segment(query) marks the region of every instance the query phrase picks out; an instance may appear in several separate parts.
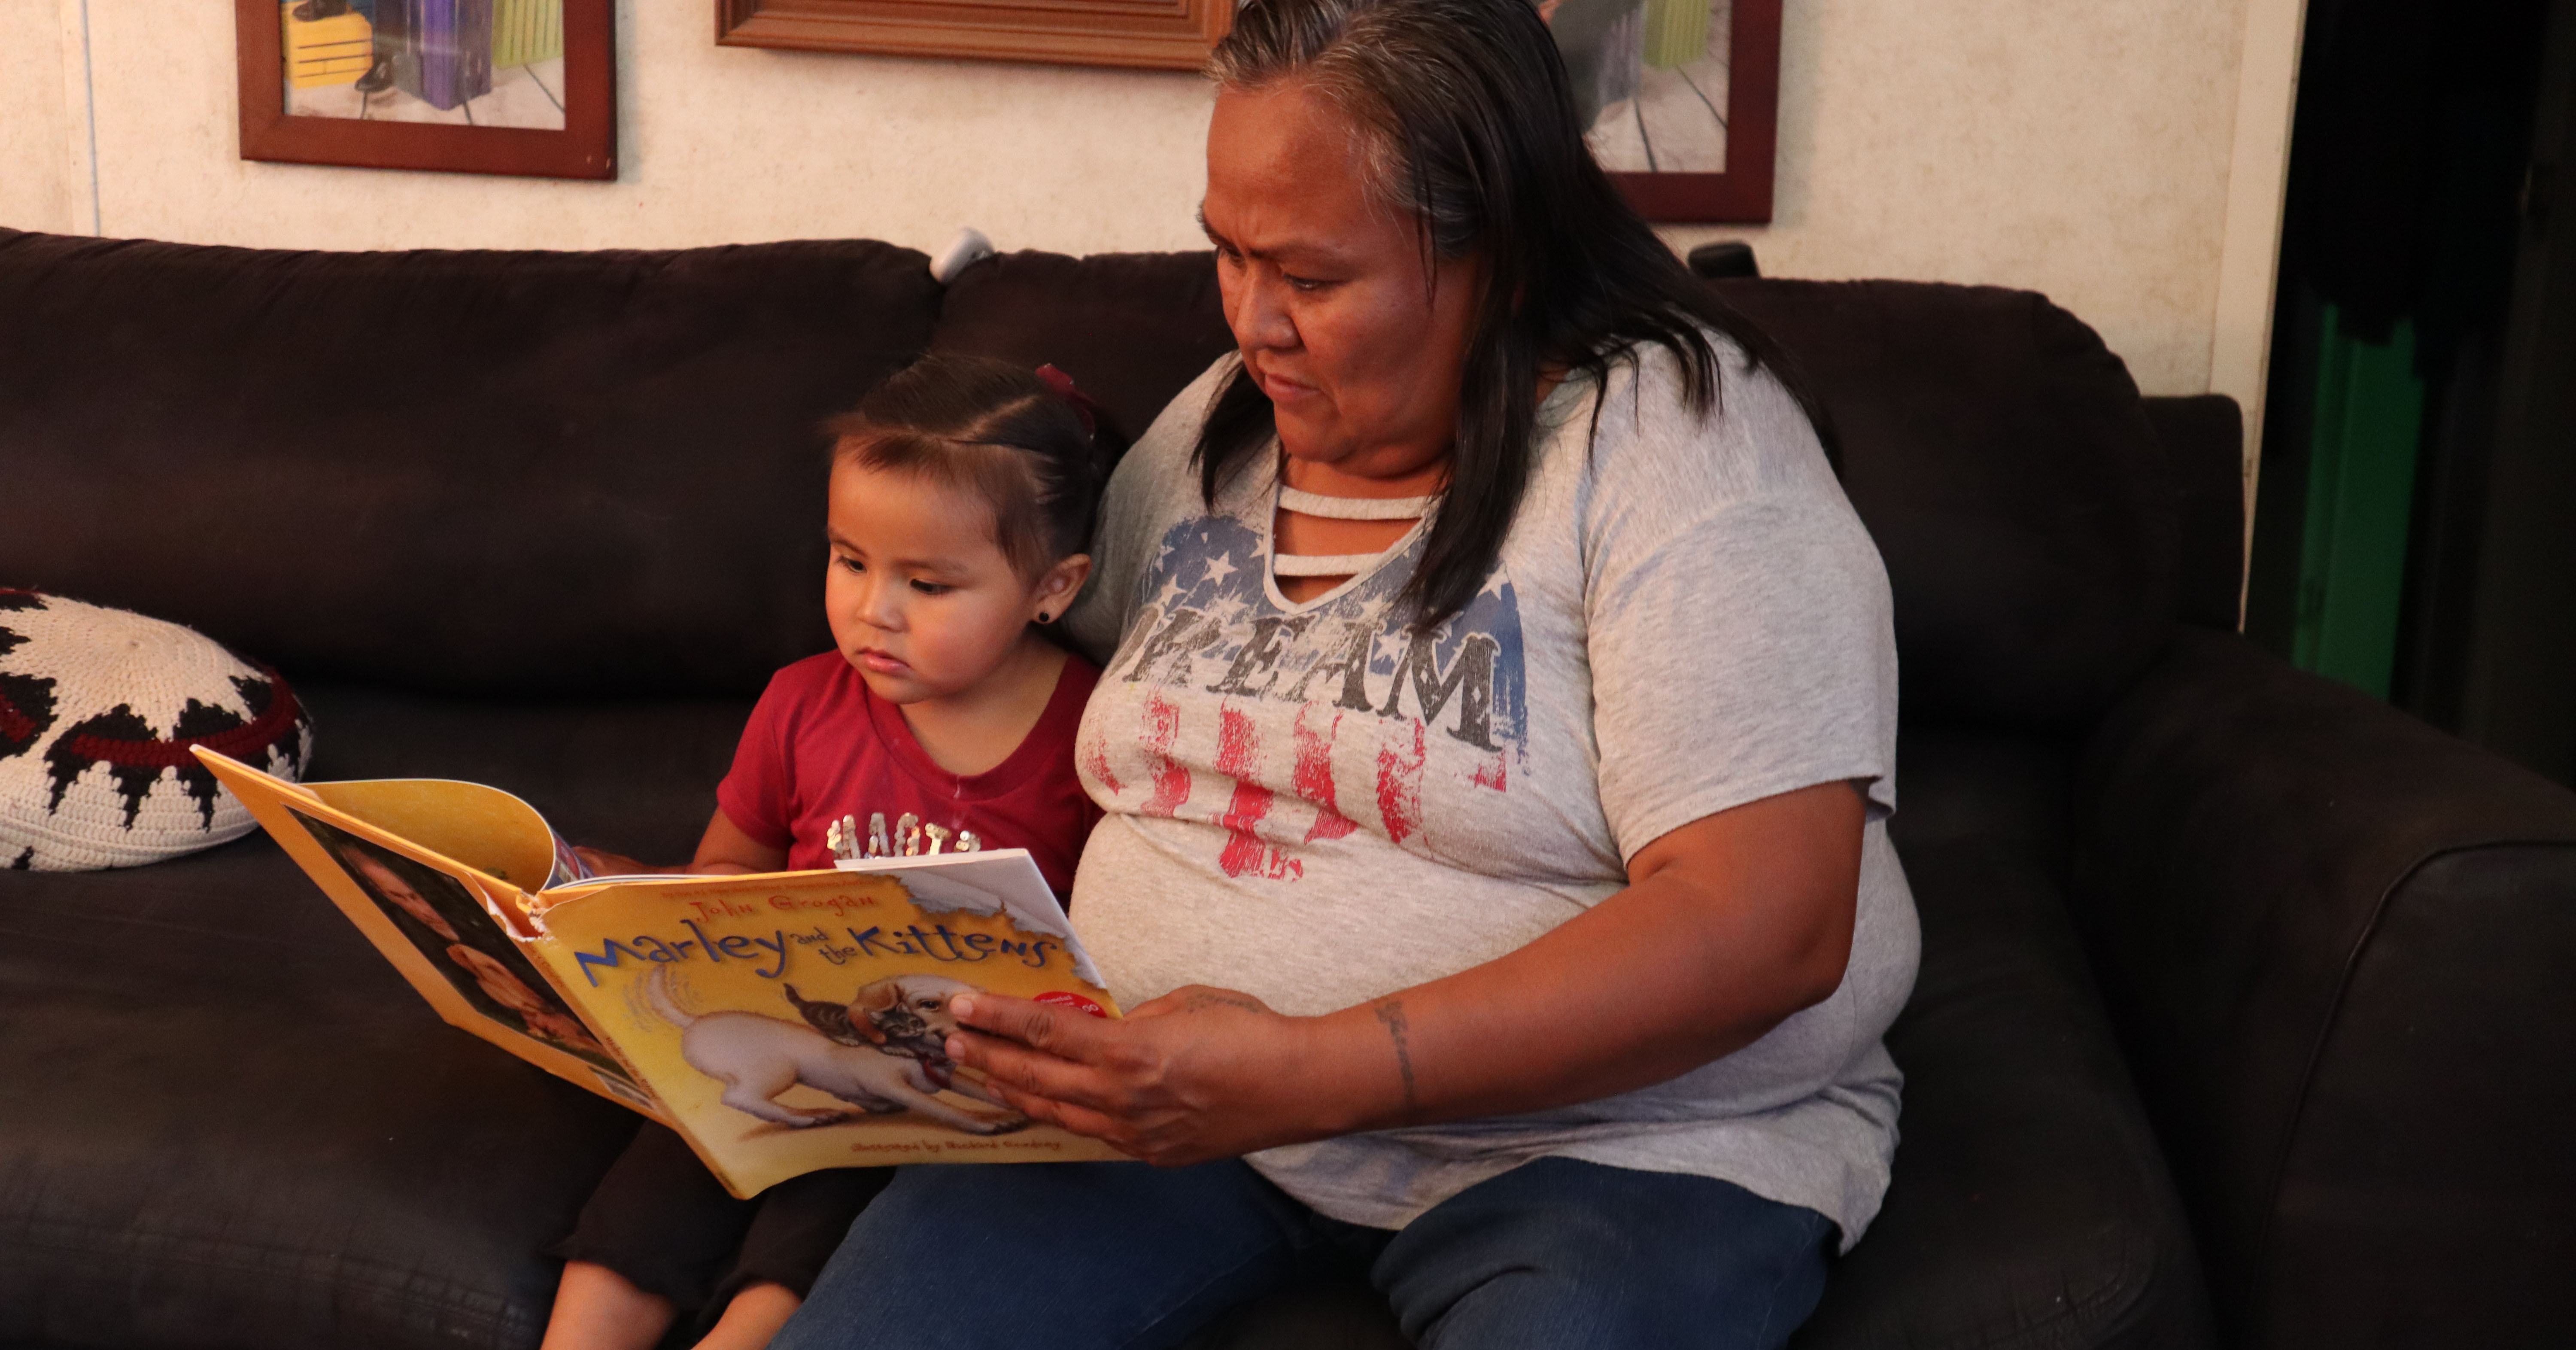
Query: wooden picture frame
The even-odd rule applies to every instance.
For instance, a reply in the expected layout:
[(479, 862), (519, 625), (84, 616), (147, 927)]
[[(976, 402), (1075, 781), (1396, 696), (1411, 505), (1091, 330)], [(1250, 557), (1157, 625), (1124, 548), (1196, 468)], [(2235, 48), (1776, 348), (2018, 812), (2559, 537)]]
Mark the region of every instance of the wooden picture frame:
[[(1231, 23), (1232, 0), (716, 0), (716, 40), (720, 45), (1168, 69), (1197, 69)], [(1610, 176), (1648, 220), (1667, 223), (1768, 223), (1773, 213), (1782, 0), (1716, 0), (1727, 9), (1724, 114), (1703, 96), (1724, 140), (1722, 171), (1613, 171)], [(1579, 82), (1598, 79), (1601, 43), (1625, 43), (1632, 85), (1640, 24), (1690, 4), (1692, 0), (1537, 0), (1568, 54), (1569, 69)]]
[[(396, 25), (388, 16), (441, 3), (443, 12), (472, 8), (488, 27), (494, 9), (514, 13), (530, 0), (379, 0), (358, 7), (367, 26), (326, 35), (345, 54), (334, 55), (314, 34), (315, 22), (349, 24), (346, 14), (319, 21), (298, 19), (294, 0), (235, 0), (239, 85), (240, 155), (245, 160), (597, 180), (616, 178), (613, 0), (539, 0), (549, 21), (559, 8), (559, 53), (539, 62), (502, 66), (499, 73), (527, 77), (536, 88), (492, 87), (496, 54), (482, 52), (483, 94), (461, 97), (462, 80), (446, 80), (416, 108), (404, 103), (418, 81), (354, 96), (358, 113), (294, 111), (289, 100), (367, 82), (375, 62), (401, 66), (383, 34)], [(539, 116), (522, 125), (476, 125), (473, 109), (496, 92), (544, 112), (539, 96), (551, 102), (555, 127)], [(385, 120), (364, 112), (381, 93), (392, 115), (438, 120)], [(560, 76), (550, 83), (535, 78), (539, 66)], [(454, 64), (454, 52), (442, 48), (438, 59)], [(508, 35), (488, 35), (486, 42), (510, 41)], [(299, 66), (289, 71), (290, 45)]]
[(1612, 172), (1611, 177), (1645, 218), (1660, 223), (1766, 224), (1772, 219), (1776, 154), (1782, 0), (1733, 0), (1729, 42), (1725, 169), (1718, 172)]
[(1155, 69), (1196, 70), (1231, 24), (1233, 0), (716, 0), (716, 40), (720, 45)]

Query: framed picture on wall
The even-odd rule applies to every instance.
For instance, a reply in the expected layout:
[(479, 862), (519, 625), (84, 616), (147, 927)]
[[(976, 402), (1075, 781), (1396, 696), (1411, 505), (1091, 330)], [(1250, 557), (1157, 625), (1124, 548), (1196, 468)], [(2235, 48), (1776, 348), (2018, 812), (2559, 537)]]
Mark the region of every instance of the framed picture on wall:
[(251, 160), (587, 179), (616, 177), (612, 0), (236, 0), (241, 156)]
[(1229, 26), (1234, 0), (716, 0), (718, 41), (722, 45), (1166, 69), (1197, 69)]
[(1555, 35), (1572, 81), (1578, 112), (1595, 155), (1649, 221), (1761, 224), (1771, 220), (1782, 0), (1540, 0), (1539, 9)]
[[(1648, 219), (1661, 222), (1762, 223), (1771, 220), (1782, 0), (1533, 0), (1557, 38), (1594, 153)], [(1178, 69), (1197, 69), (1230, 23), (1233, 0), (716, 0), (718, 41), (725, 45)]]

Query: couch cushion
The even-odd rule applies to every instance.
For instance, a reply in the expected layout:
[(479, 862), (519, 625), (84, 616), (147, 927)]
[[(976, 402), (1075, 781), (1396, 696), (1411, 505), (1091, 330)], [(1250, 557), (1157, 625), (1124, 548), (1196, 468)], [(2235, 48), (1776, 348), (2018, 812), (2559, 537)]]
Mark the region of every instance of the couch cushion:
[(2204, 1286), (2181, 1205), (2113, 1040), (2054, 882), (2032, 854), (1997, 837), (1965, 834), (1900, 849), (1923, 920), (1923, 958), (1915, 992), (1886, 1041), (1906, 1080), (1893, 1180), (1882, 1211), (1864, 1240), (1837, 1264), (1816, 1315), (1792, 1343), (1803, 1350), (1876, 1348), (2136, 1347), (2172, 1350), (2213, 1345)]
[[(161, 1346), (530, 1346), (542, 1331), (558, 1269), (540, 1250), (563, 1234), (637, 1118), (442, 1023), (265, 835), (143, 871), (0, 874), (0, 1081), (14, 1085), (0, 1120), (0, 1342)], [(744, 699), (502, 704), (321, 684), (301, 691), (324, 728), (313, 776), (437, 775), (486, 781), (524, 795), (570, 836), (658, 861), (686, 857), (713, 808), (713, 793), (750, 706)]]
[(1838, 1264), (1816, 1316), (1794, 1342), (1802, 1350), (1872, 1347), (2189, 1347), (2213, 1344), (2203, 1283), (2183, 1210), (2116, 1045), (2063, 904), (2064, 841), (2076, 750), (2066, 739), (1910, 725), (1899, 742), (1899, 811), (1890, 823), (1923, 924), (1922, 959), (1915, 989), (1886, 1043), (1906, 1077), (1893, 1185), (1866, 1239)]
[(1718, 283), (1721, 294), (1781, 341), (1813, 383), (1840, 435), (1843, 483), (1884, 557), (1892, 583), (1906, 718), (1958, 718), (2005, 726), (2067, 728), (2104, 709), (2168, 640), (2175, 615), (2175, 488), (2126, 368), (2081, 321), (2034, 293), (1920, 283), (1749, 280)]
[(1916, 850), (1969, 842), (1999, 845), (2031, 859), (2054, 881), (2063, 881), (2068, 863), (2069, 796), (2074, 775), (2073, 752), (2066, 738), (1947, 724), (1906, 724), (1900, 727), (1897, 753), (1900, 807), (1888, 826), (1902, 857)]
[(0, 873), (0, 1080), (12, 1085), (0, 1133), (0, 1344), (335, 1347), (533, 1346), (543, 1326), (556, 1270), (538, 1251), (563, 1233), (636, 1118), (444, 1025), (264, 834), (141, 872)]
[(816, 424), (925, 348), (940, 295), (921, 254), (871, 242), (789, 243), (659, 253), (286, 252), (0, 234), (0, 580), (180, 621), (303, 679), (346, 676), (454, 692), (757, 692), (775, 667), (826, 644), (819, 600), (824, 449)]
[(1052, 362), (1107, 409), (1112, 425), (1129, 441), (1140, 435), (1176, 393), (1234, 344), (1223, 316), (1212, 253), (1111, 254), (1076, 257), (1026, 250), (990, 259), (968, 268), (950, 285), (932, 341), (934, 348), (995, 357), (1032, 366)]

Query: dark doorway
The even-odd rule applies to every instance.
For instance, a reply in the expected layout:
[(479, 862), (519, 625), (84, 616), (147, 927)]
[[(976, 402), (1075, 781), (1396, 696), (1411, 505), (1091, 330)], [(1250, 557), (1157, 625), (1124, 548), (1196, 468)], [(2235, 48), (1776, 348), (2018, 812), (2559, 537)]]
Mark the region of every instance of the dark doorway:
[(2296, 110), (2247, 613), (2248, 635), (2304, 666), (2363, 688), (2565, 783), (2576, 769), (2576, 235), (2576, 177), (2565, 168), (2576, 145), (2576, 0), (2483, 0), (2432, 8), (2386, 0), (2311, 0)]

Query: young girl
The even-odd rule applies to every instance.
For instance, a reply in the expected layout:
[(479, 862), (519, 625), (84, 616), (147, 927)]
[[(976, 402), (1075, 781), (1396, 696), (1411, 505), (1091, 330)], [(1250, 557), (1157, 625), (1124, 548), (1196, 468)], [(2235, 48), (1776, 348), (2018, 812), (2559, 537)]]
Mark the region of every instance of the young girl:
[[(1069, 894), (1073, 867), (1098, 813), (1077, 782), (1071, 749), (1097, 670), (1039, 634), (1066, 610), (1092, 568), (1084, 549), (1108, 457), (1088, 405), (1052, 367), (1034, 373), (988, 359), (932, 355), (893, 377), (827, 428), (835, 439), (828, 508), (827, 613), (836, 648), (778, 671), (752, 714), (692, 864), (655, 870), (614, 855), (581, 850), (595, 870), (736, 873), (831, 867), (831, 822), (912, 816), (953, 838), (971, 832), (983, 848), (1026, 847), (1058, 895)], [(568, 1258), (544, 1343), (548, 1350), (655, 1346), (684, 1312), (696, 1315), (700, 1347), (760, 1347), (789, 1316), (861, 1207), (884, 1185), (890, 1169), (838, 1169), (792, 1179), (747, 1202), (732, 1200), (671, 1130), (648, 1123), (604, 1179), (557, 1255)]]

